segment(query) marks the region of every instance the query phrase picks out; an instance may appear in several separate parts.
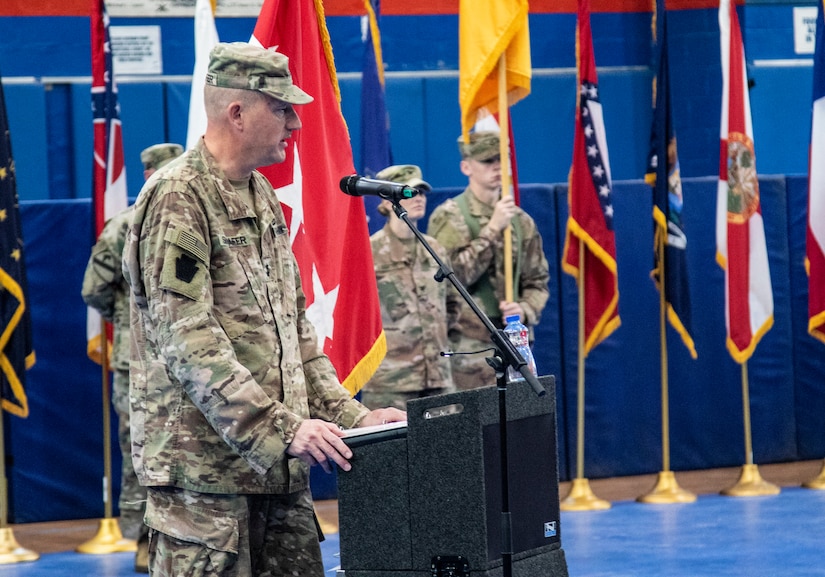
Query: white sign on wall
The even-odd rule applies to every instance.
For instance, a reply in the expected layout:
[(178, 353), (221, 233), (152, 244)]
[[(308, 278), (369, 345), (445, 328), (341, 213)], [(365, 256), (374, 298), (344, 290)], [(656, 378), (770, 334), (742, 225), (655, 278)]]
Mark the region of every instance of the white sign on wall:
[(162, 59), (160, 26), (151, 25), (149, 26), (110, 26), (110, 33), (114, 72), (119, 75), (130, 74), (162, 74)]
[(794, 33), (794, 49), (796, 54), (814, 54), (815, 42), (817, 7), (793, 7)]
[[(106, 5), (109, 15), (113, 17), (194, 17), (196, 0), (107, 0)], [(216, 0), (216, 17), (255, 17), (259, 15), (263, 0)]]

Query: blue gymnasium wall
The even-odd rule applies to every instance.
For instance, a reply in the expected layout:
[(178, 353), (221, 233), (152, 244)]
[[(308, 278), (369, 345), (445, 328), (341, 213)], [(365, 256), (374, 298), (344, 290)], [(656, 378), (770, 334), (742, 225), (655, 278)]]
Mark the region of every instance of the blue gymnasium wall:
[[(101, 516), (102, 421), (99, 369), (85, 357), (85, 308), (79, 295), (90, 239), (89, 206), (91, 143), (88, 20), (84, 18), (0, 18), (0, 59), (17, 168), (38, 362), (26, 377), (32, 412), (28, 419), (7, 418), (11, 516), (15, 523)], [(649, 194), (642, 182), (650, 122), (649, 14), (593, 14), (593, 30), (616, 194), (622, 327), (586, 359), (586, 475), (591, 478), (654, 472), (661, 468), (659, 398), (657, 295), (649, 279), (651, 234)], [(695, 333), (700, 358), (693, 362), (669, 329), (672, 469), (677, 470), (740, 465), (744, 460), (740, 374), (724, 348), (721, 272), (713, 260), (713, 214), (721, 83), (716, 10), (672, 12), (670, 23), (675, 115), (685, 187)], [(762, 177), (762, 188), (777, 318), (750, 365), (755, 462), (821, 458), (825, 453), (822, 345), (806, 335), (807, 282), (803, 268), (806, 191), (803, 177)], [(456, 17), (385, 17), (382, 22), (393, 149), (397, 161), (417, 163), (438, 190), (431, 198), (431, 207), (463, 184), (454, 140), (458, 134)], [(789, 6), (749, 5), (741, 13), (753, 89), (751, 93), (759, 173), (788, 175), (806, 173), (812, 68), (792, 52)], [(521, 183), (564, 183), (570, 167), (575, 83), (573, 15), (531, 15), (534, 75), (532, 95), (512, 108)], [(551, 269), (551, 298), (538, 331), (537, 354), (540, 369), (558, 378), (560, 475), (568, 480), (575, 471), (576, 419), (575, 282), (558, 268), (567, 208), (562, 184), (525, 185), (524, 205), (540, 224)], [(115, 19), (113, 25), (161, 25), (165, 77), (120, 83), (130, 195), (135, 196), (142, 182), (138, 151), (161, 140), (184, 141), (192, 59), (192, 22), (184, 19)], [(360, 46), (358, 18), (329, 18), (343, 98), (343, 109), (357, 153), (359, 137)], [(220, 19), (217, 28), (224, 41), (247, 40), (254, 22), (247, 19)], [(319, 492), (335, 491), (329, 477), (313, 475)], [(113, 469), (118, 487), (119, 458), (115, 449)], [(776, 59), (792, 59), (800, 66), (784, 66)]]
[[(87, 18), (0, 17), (0, 72), (4, 79), (21, 199), (88, 198), (90, 189), (91, 140), (89, 23)], [(382, 23), (392, 146), (396, 160), (420, 164), (428, 179), (439, 186), (460, 186), (463, 178), (457, 168), (455, 139), (459, 132), (457, 20), (455, 16), (385, 16)], [(793, 53), (792, 6), (759, 4), (740, 8), (750, 76), (755, 85), (751, 92), (758, 168), (762, 174), (801, 174), (806, 172), (812, 73), (809, 57)], [(521, 182), (565, 182), (570, 163), (575, 95), (575, 16), (571, 14), (531, 14), (530, 21), (534, 75), (532, 95), (512, 108)], [(650, 15), (646, 13), (595, 13), (591, 17), (613, 176), (618, 181), (642, 177), (650, 131)], [(713, 175), (717, 169), (721, 82), (717, 10), (701, 9), (670, 12), (669, 39), (672, 64), (674, 111), (683, 174), (687, 177)], [(120, 88), (129, 192), (134, 197), (142, 184), (139, 151), (159, 141), (185, 141), (193, 53), (192, 20), (180, 18), (113, 18), (113, 25), (159, 25), (162, 31), (163, 77), (121, 79)], [(340, 78), (344, 110), (359, 166), (361, 41), (358, 17), (329, 17), (328, 22)], [(248, 41), (255, 21), (250, 18), (221, 18), (216, 25), (223, 41)]]
[[(26, 374), (31, 417), (6, 419), (11, 515), (15, 523), (101, 516), (102, 441), (100, 368), (85, 357), (85, 308), (79, 295), (88, 251), (80, 249), (90, 233), (90, 205), (87, 200), (27, 201), (21, 204), (37, 364)], [(622, 326), (585, 359), (585, 476), (593, 478), (651, 473), (661, 470), (658, 295), (649, 276), (653, 258), (650, 191), (642, 181), (615, 182), (614, 199)], [(804, 177), (765, 177), (759, 179), (775, 303), (775, 325), (764, 337), (749, 364), (754, 459), (757, 464), (821, 458), (825, 455), (825, 366), (821, 344), (806, 335), (807, 282), (804, 270), (806, 190)], [(694, 337), (699, 357), (693, 361), (672, 328), (667, 330), (669, 368), (671, 467), (676, 471), (741, 465), (745, 462), (740, 368), (725, 350), (723, 273), (715, 263), (714, 219), (716, 188), (714, 177), (684, 180), (685, 208)], [(577, 377), (576, 335), (577, 295), (574, 279), (560, 270), (567, 210), (566, 185), (524, 185), (521, 204), (537, 220), (551, 272), (550, 298), (536, 332), (535, 354), (540, 372), (557, 377), (558, 441), (561, 480), (568, 480), (575, 474)], [(312, 485), (317, 497), (335, 496), (335, 478), (315, 470)], [(428, 196), (429, 211), (460, 188), (439, 188)], [(117, 489), (120, 458), (113, 438), (115, 483)]]

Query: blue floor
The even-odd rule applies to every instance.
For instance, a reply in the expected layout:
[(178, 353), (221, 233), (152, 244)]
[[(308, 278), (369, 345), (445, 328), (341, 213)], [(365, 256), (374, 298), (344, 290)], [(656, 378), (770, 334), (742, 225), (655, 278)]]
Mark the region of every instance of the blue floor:
[[(703, 495), (693, 504), (667, 505), (640, 504), (633, 501), (618, 501), (607, 511), (561, 513), (562, 545), (567, 556), (569, 577), (825, 577), (825, 492), (798, 488), (784, 488), (778, 496), (746, 498)], [(133, 554), (87, 555), (69, 552), (46, 554), (34, 562), (0, 566), (0, 577), (133, 577)], [(337, 534), (333, 534), (322, 544), (325, 566), (330, 576), (339, 564)]]

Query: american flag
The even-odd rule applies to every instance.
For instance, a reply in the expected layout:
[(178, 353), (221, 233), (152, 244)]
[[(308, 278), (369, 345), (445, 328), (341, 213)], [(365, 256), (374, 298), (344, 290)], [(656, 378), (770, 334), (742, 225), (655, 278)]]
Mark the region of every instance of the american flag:
[[(109, 19), (103, 0), (92, 0), (91, 25), (92, 71), (92, 85), (91, 92), (94, 134), (92, 211), (94, 243), (107, 220), (127, 207), (126, 173), (124, 162), (122, 131), (117, 89), (114, 77), (109, 28)], [(87, 311), (87, 353), (92, 360), (100, 364), (102, 347), (101, 330), (102, 322), (99, 313), (90, 307)]]

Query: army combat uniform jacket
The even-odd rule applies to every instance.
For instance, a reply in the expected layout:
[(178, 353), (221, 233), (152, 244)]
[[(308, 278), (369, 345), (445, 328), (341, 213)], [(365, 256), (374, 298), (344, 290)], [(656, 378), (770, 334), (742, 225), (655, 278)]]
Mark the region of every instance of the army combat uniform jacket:
[[(399, 239), (388, 224), (370, 238), (381, 309), (383, 326), (387, 340), (387, 354), (365, 389), (372, 392), (413, 392), (431, 389), (443, 389), (447, 392), (453, 389), (449, 359), (440, 355), (441, 351), (449, 350), (448, 332), (456, 328), (461, 305), (459, 295), (446, 279), (442, 282), (435, 281), (434, 276), (438, 269), (438, 265), (416, 238)], [(431, 237), (426, 238), (441, 258), (449, 262), (446, 251)]]
[[(503, 233), (495, 233), (486, 227), (493, 213), (493, 207), (479, 201), (468, 187), (462, 194), (466, 199), (469, 215), (476, 220), (479, 230), (478, 236), (474, 236), (456, 199), (448, 199), (434, 210), (428, 223), (428, 234), (436, 238), (448, 251), (457, 278), (464, 283), (479, 305), (497, 326), (503, 327), (498, 301), (505, 299), (503, 245)], [(543, 251), (542, 240), (534, 220), (518, 206), (515, 218), (519, 220), (518, 226), (513, 226), (513, 270), (517, 286), (514, 291), (515, 299), (525, 312), (524, 324), (531, 327), (539, 322), (541, 314), (549, 297), (549, 267)], [(474, 314), (463, 314), (460, 323), (462, 335), (481, 341), (489, 342), (490, 336), (483, 324)], [(478, 284), (486, 274), (493, 291), (495, 303), (486, 303), (479, 297)]]
[(129, 334), (129, 287), (122, 274), (122, 256), (126, 234), (132, 210), (130, 207), (113, 216), (104, 226), (94, 246), (84, 274), (81, 294), (85, 303), (98, 311), (104, 319), (113, 324), (113, 340), (110, 365), (112, 369), (128, 371), (130, 355)]
[(285, 451), (304, 418), (321, 418), (346, 428), (354, 426), (369, 412), (340, 385), (330, 360), (319, 350), (314, 329), (305, 316), (305, 298), (281, 207), (268, 181), (256, 171), (249, 182), (255, 210), (243, 201), (202, 142), (149, 178), (138, 199), (124, 257), (125, 272), (132, 289), (132, 352), (131, 381), (133, 457), (141, 484), (152, 486), (172, 486), (205, 493), (293, 493), (308, 487), (308, 467), (298, 459), (288, 458)]

